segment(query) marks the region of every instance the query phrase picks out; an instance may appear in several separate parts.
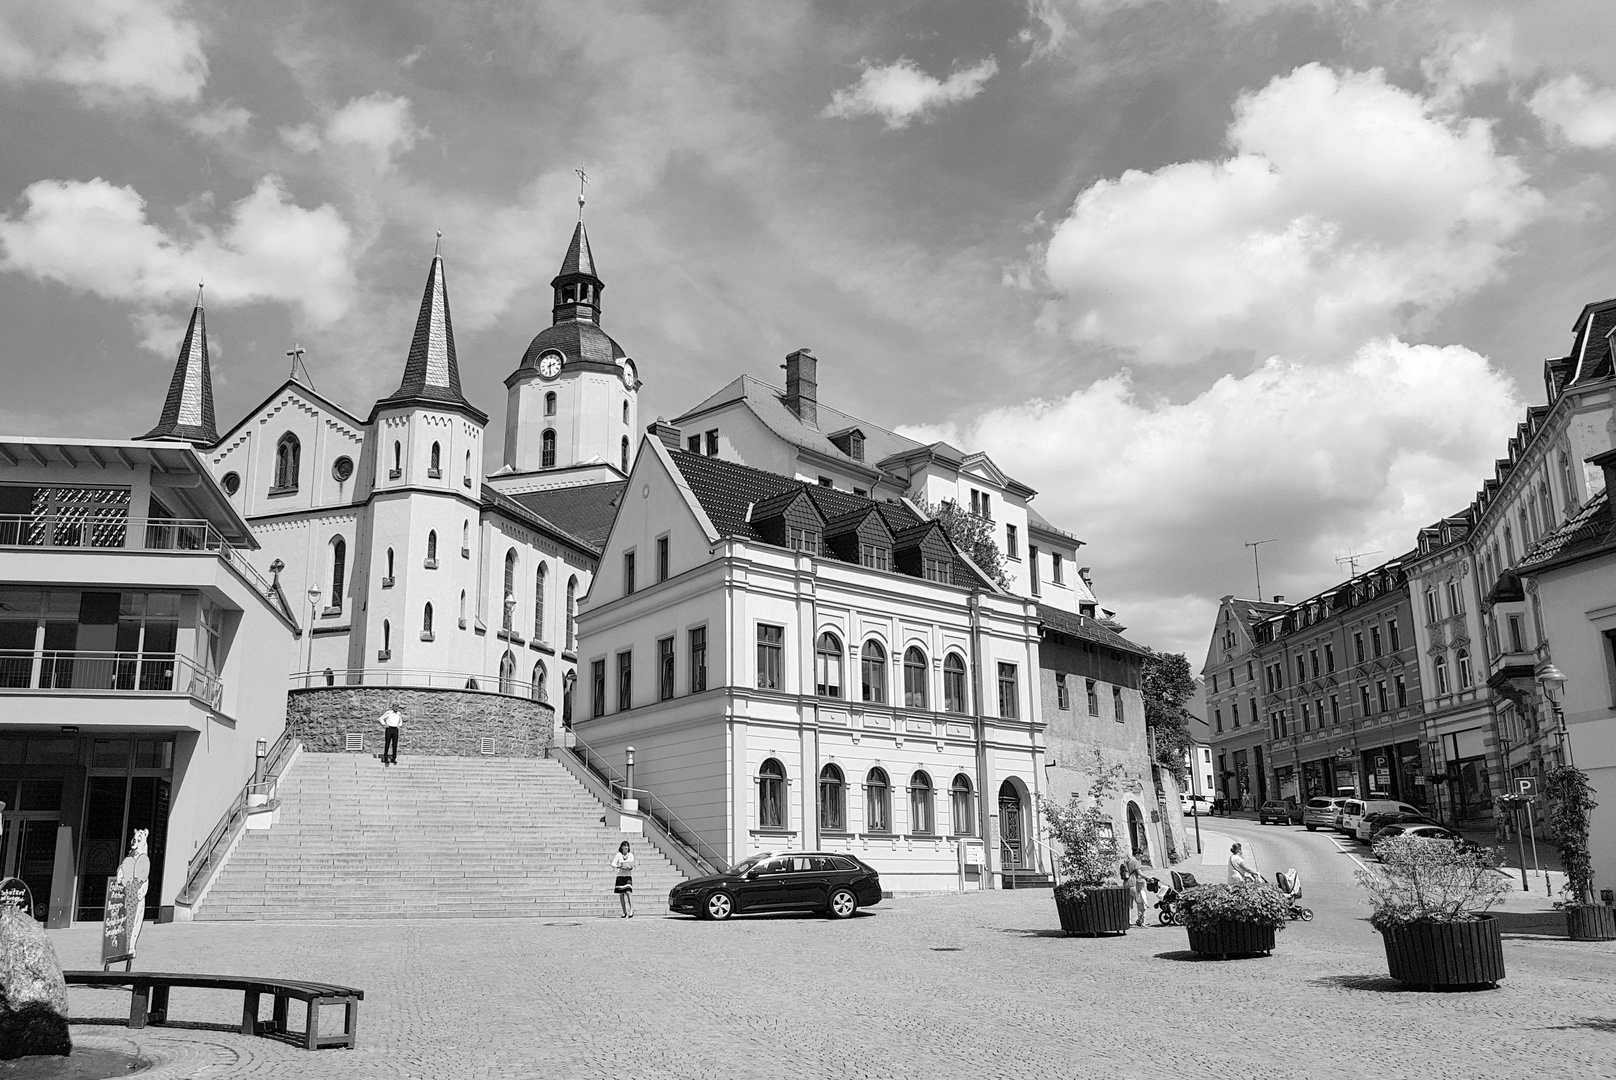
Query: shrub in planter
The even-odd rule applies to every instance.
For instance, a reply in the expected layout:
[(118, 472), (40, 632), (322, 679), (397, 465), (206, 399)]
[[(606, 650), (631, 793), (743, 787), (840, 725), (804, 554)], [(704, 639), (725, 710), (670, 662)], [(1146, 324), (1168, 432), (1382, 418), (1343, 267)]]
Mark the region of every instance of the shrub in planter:
[(1413, 986), (1432, 989), (1470, 989), (1495, 985), (1505, 974), (1501, 941), (1495, 920), (1485, 911), (1500, 902), (1511, 886), (1498, 869), (1498, 855), (1488, 849), (1467, 849), (1443, 840), (1398, 836), (1381, 840), (1373, 846), (1381, 866), (1358, 871), (1358, 881), (1370, 892), (1371, 924), (1382, 933), (1391, 977)]
[(1123, 886), (1118, 872), (1121, 858), (1115, 834), (1115, 825), (1102, 808), (1118, 787), (1118, 778), (1124, 771), (1121, 766), (1103, 767), (1096, 751), (1096, 775), (1086, 794), (1075, 793), (1064, 804), (1045, 797), (1042, 806), (1049, 836), (1061, 845), (1057, 868), (1059, 880), (1054, 891), (1058, 915), (1067, 934), (1125, 933), (1129, 924), (1129, 890)]
[(1243, 882), (1235, 885), (1205, 885), (1186, 890), (1175, 904), (1175, 918), (1187, 928), (1191, 950), (1200, 955), (1220, 957), (1267, 954), (1275, 947), (1276, 933), (1285, 927), (1290, 904), (1276, 888), (1263, 882)]
[(1586, 773), (1571, 766), (1561, 766), (1549, 771), (1544, 787), (1550, 801), (1549, 823), (1555, 835), (1566, 877), (1560, 900), (1554, 905), (1566, 912), (1568, 935), (1574, 940), (1616, 940), (1616, 910), (1594, 902), (1593, 874), (1589, 844), (1589, 822), (1591, 810), (1597, 807)]

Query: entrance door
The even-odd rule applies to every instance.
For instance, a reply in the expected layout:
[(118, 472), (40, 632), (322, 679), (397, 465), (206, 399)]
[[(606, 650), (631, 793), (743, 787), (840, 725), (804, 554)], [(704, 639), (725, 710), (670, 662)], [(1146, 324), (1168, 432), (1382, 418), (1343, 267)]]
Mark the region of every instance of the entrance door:
[(1000, 831), (1004, 869), (1021, 869), (1025, 867), (1022, 803), (1014, 784), (1007, 780), (1000, 787), (999, 802)]
[(50, 903), (59, 815), (55, 813), (24, 813), (6, 814), (2, 877), (17, 877), (27, 885), (34, 900), (33, 917), (42, 922), (47, 918)]
[(1127, 805), (1127, 815), (1131, 853), (1147, 864), (1149, 863), (1148, 836), (1142, 814), (1137, 804), (1130, 801)]

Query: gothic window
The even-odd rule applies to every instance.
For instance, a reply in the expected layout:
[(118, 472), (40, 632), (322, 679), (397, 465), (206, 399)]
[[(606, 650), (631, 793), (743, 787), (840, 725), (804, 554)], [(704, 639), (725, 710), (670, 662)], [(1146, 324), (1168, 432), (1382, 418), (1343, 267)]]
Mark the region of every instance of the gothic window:
[(819, 825), (821, 830), (832, 832), (843, 832), (846, 827), (846, 789), (844, 775), (839, 767), (834, 764), (827, 764), (821, 771), (819, 782)]
[(402, 449), (401, 442), (395, 440), (394, 447), (394, 462), (392, 472), (392, 476), (396, 478), (402, 471)]
[(910, 777), (910, 815), (909, 830), (911, 834), (930, 834), (934, 832), (934, 792), (930, 776), (925, 771), (917, 771)]
[(338, 536), (331, 541), (331, 585), (330, 608), (340, 611), (343, 605), (345, 575), (346, 545), (344, 537)]
[(547, 684), (547, 671), (544, 661), (537, 661), (533, 669), (531, 687), (531, 695), (534, 700), (548, 703)]
[(388, 548), (386, 555), (386, 584), (390, 586), (394, 578), (394, 574), (395, 554), (393, 548)]
[(842, 680), (843, 660), (841, 643), (834, 634), (827, 632), (820, 634), (816, 643), (815, 665), (816, 683), (816, 695), (839, 699), (842, 695)]
[(463, 629), (466, 627), (466, 590), (461, 590), (459, 599), (458, 620), (459, 627)]
[(545, 595), (547, 582), (547, 564), (541, 561), (536, 572), (533, 635), (536, 640), (544, 640)]
[(761, 766), (758, 774), (759, 816), (759, 828), (782, 829), (786, 827), (786, 774), (784, 766), (775, 758), (768, 758)]
[(274, 485), (274, 490), (295, 490), (299, 483), (300, 459), (300, 443), (294, 434), (286, 433), (279, 441), (276, 451)]
[(512, 631), (514, 611), (517, 605), (516, 593), (517, 554), (514, 548), (508, 550), (504, 563), (503, 594), (503, 629), (508, 632)]
[(906, 708), (923, 709), (928, 708), (927, 679), (927, 666), (925, 654), (917, 647), (911, 647), (906, 650), (904, 657), (904, 703)]
[(629, 457), (630, 445), (629, 440), (626, 436), (621, 439), (620, 449), (621, 465), (621, 470), (627, 474), (629, 467)]
[(515, 687), (515, 659), (508, 649), (501, 657), (499, 670), (500, 692), (509, 695), (514, 693)]
[(436, 478), (441, 477), (441, 448), (439, 443), (434, 442), (431, 448), (429, 462), (429, 477)]
[(879, 642), (872, 639), (865, 642), (861, 650), (861, 678), (862, 700), (868, 703), (884, 704), (887, 700), (886, 657), (885, 650)]
[(383, 642), (382, 651), (384, 655), (383, 660), (390, 654), (390, 621), (384, 620), (382, 625), (383, 637)]
[(433, 634), (433, 605), (429, 602), (424, 605), (422, 620), (422, 631), (423, 639), (430, 639)]
[(565, 621), (565, 649), (570, 650), (575, 648), (576, 641), (575, 634), (575, 600), (577, 584), (577, 576), (571, 576), (568, 582), (566, 592)]
[(557, 407), (557, 394), (552, 391), (546, 393), (544, 399), (544, 416), (552, 416), (556, 415)]
[(954, 834), (962, 836), (972, 836), (976, 835), (973, 790), (969, 777), (963, 773), (958, 773), (953, 779), (950, 791), (951, 811), (951, 823)]
[(630, 417), (630, 412), (629, 403), (625, 400), (622, 404), (622, 422), (625, 424), (629, 423)]
[(426, 561), (429, 568), (435, 568), (437, 557), (437, 535), (434, 529), (428, 533)]
[(541, 468), (554, 468), (556, 460), (556, 434), (554, 429), (545, 429), (541, 437)]
[(963, 713), (967, 712), (966, 667), (963, 658), (957, 653), (950, 653), (945, 657), (943, 671), (944, 704), (946, 712), (955, 713)]
[(462, 540), (462, 550), (463, 556), (469, 558), (469, 520), (463, 521)]

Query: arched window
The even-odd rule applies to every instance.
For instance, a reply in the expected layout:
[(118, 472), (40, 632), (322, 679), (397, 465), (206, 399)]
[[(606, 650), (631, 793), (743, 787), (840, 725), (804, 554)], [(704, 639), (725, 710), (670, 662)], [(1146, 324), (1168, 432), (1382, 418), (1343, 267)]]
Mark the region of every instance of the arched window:
[(329, 607), (341, 611), (343, 604), (346, 564), (346, 544), (343, 537), (337, 535), (331, 542), (331, 591)]
[(861, 667), (862, 701), (881, 704), (887, 702), (886, 654), (879, 642), (872, 639), (865, 642), (861, 650)]
[(846, 828), (846, 792), (844, 775), (839, 767), (834, 764), (827, 764), (821, 771), (819, 779), (819, 826), (822, 831), (843, 832)]
[(516, 591), (517, 554), (514, 548), (508, 550), (504, 563), (503, 596), (503, 629), (508, 632), (513, 629), (513, 615), (517, 603)]
[(300, 443), (296, 436), (286, 432), (277, 443), (273, 489), (280, 490), (295, 490), (299, 485), (300, 459)]
[(382, 632), (383, 640), (382, 651), (383, 655), (382, 659), (386, 659), (390, 654), (390, 622), (384, 619), (382, 626)]
[(916, 771), (910, 778), (910, 834), (932, 834), (934, 830), (934, 789), (929, 775), (923, 771)]
[(966, 681), (966, 665), (959, 653), (949, 653), (945, 658), (943, 668), (944, 707), (948, 713), (964, 713), (968, 711)]
[(966, 836), (976, 836), (974, 805), (974, 795), (970, 779), (965, 773), (958, 773), (954, 778), (950, 789), (951, 817), (952, 828), (955, 835)]
[(429, 602), (424, 605), (422, 620), (422, 630), (423, 638), (430, 638), (433, 634), (433, 605)]
[(469, 557), (469, 519), (463, 521), (462, 538), (462, 552), (464, 557)]
[(763, 762), (758, 774), (758, 786), (759, 828), (782, 829), (786, 827), (786, 800), (785, 796), (786, 774), (784, 767), (777, 759), (769, 758)]
[(402, 472), (402, 449), (401, 442), (395, 440), (394, 447), (394, 461), (392, 473), (395, 477)]
[(891, 831), (890, 802), (890, 783), (884, 770), (878, 767), (870, 770), (866, 777), (865, 788), (865, 831), (872, 833), (886, 833)]
[(541, 468), (554, 468), (556, 460), (556, 434), (554, 429), (545, 429), (541, 437)]
[(571, 576), (568, 581), (566, 593), (565, 618), (565, 648), (571, 650), (575, 648), (575, 600), (577, 584), (577, 576)]
[(911, 646), (904, 653), (904, 703), (906, 708), (923, 709), (928, 708), (926, 657), (920, 648)]
[(1446, 656), (1437, 656), (1433, 663), (1437, 694), (1442, 695), (1449, 693), (1448, 666)]
[(508, 649), (501, 657), (499, 670), (500, 692), (508, 695), (513, 694), (515, 689), (515, 659)]
[(465, 455), (465, 470), (466, 486), (470, 486), (472, 475), (472, 455), (469, 449)]
[(626, 399), (622, 404), (622, 422), (625, 424), (629, 423), (630, 417), (630, 407), (628, 402)]
[(388, 548), (386, 554), (387, 578), (390, 583), (394, 576), (394, 570), (395, 556), (393, 548)]
[(838, 698), (842, 697), (842, 684), (843, 662), (841, 642), (834, 634), (827, 632), (820, 634), (816, 643), (815, 667), (816, 679), (816, 693), (820, 696)]
[(546, 393), (544, 399), (544, 416), (555, 416), (557, 408), (557, 394), (552, 391)]
[(1513, 535), (1512, 531), (1510, 526), (1506, 524), (1503, 533), (1504, 537), (1505, 553), (1510, 567), (1514, 566), (1516, 562), (1516, 558)]
[(437, 535), (434, 529), (428, 533), (426, 560), (430, 568), (435, 568), (437, 557)]
[(629, 471), (629, 455), (630, 445), (629, 440), (626, 436), (621, 439), (620, 453), (621, 455), (621, 470), (626, 473)]
[(541, 560), (536, 572), (535, 585), (533, 637), (537, 640), (544, 641), (545, 594), (547, 582), (547, 564)]
[(466, 628), (466, 591), (461, 589), (459, 601), (459, 610), (458, 617), (460, 629)]
[(465, 687), (465, 689), (473, 691), (479, 691), (479, 682), (474, 678), (468, 678)]
[(434, 442), (431, 447), (430, 453), (429, 476), (436, 478), (441, 476), (441, 449), (439, 443)]
[(1568, 515), (1576, 504), (1576, 493), (1572, 469), (1569, 457), (1564, 451), (1558, 455), (1558, 461), (1562, 486), (1563, 500)]
[(547, 671), (545, 663), (541, 660), (536, 662), (533, 670), (531, 691), (533, 699), (540, 702), (548, 703), (547, 684)]
[(1473, 681), (1470, 653), (1465, 649), (1460, 649), (1456, 656), (1456, 665), (1459, 689), (1470, 689)]

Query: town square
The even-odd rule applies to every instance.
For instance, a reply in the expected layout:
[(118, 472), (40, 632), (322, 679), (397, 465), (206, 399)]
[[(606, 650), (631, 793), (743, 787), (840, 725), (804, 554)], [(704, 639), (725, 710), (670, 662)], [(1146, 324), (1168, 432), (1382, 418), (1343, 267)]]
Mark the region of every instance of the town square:
[(15, 0), (0, 19), (0, 1061), (0, 1078), (1346, 1076), (1616, 1076), (1616, 317), (1609, 162), (1616, 145), (1615, 13), (1594, 1), (1015, 0), (860, 6), (813, 0), (660, 4)]

